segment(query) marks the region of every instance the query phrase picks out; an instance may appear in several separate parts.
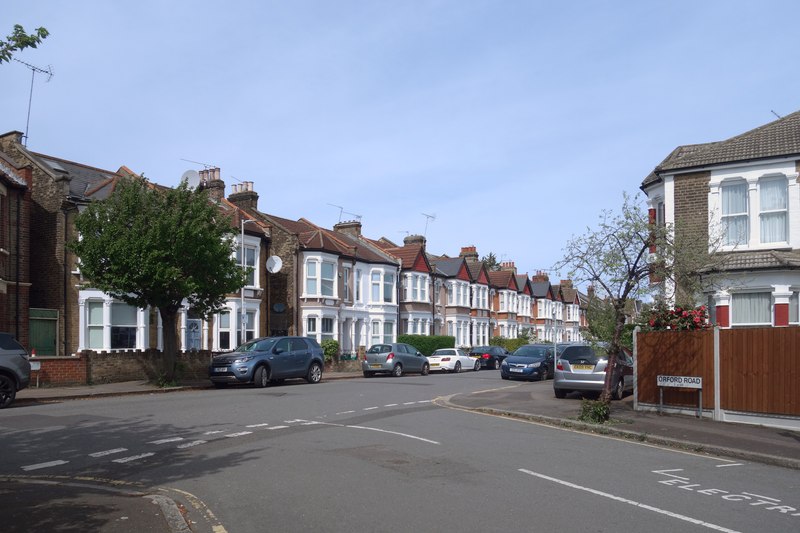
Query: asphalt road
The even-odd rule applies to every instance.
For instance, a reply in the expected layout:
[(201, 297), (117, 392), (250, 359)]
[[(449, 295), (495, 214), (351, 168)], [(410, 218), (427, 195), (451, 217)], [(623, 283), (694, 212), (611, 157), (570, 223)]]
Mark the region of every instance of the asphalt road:
[[(496, 370), (452, 375), (377, 377), (308, 385), (298, 381), (264, 389), (238, 388), (25, 406), (0, 412), (0, 476), (29, 480), (64, 480), (81, 487), (102, 487), (168, 495), (184, 503), (194, 531), (237, 532), (292, 531), (647, 531), (651, 533), (682, 531), (800, 531), (800, 477), (796, 471), (693, 454), (449, 408), (440, 399), (453, 394), (513, 386), (540, 387), (549, 398), (551, 383), (516, 384), (500, 380)], [(113, 518), (91, 516), (98, 531)], [(9, 500), (0, 498), (0, 512), (11, 510)], [(26, 499), (16, 498), (14, 508), (24, 507)]]

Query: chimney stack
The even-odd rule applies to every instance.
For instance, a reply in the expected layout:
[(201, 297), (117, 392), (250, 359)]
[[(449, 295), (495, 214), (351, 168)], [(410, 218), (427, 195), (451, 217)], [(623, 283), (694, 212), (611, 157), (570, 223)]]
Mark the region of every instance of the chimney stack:
[(233, 184), (231, 188), (232, 192), (228, 197), (229, 201), (241, 209), (246, 209), (257, 210), (258, 198), (258, 193), (253, 190), (253, 181), (246, 181), (239, 184)]
[(426, 238), (421, 235), (409, 235), (404, 238), (404, 245), (408, 246), (409, 245), (420, 245), (424, 249), (426, 245)]
[(352, 221), (340, 222), (333, 227), (334, 231), (348, 235), (357, 238), (361, 236), (362, 223), (358, 220), (354, 220)]
[(471, 262), (478, 262), (479, 258), (476, 246), (467, 246), (461, 248), (461, 253), (460, 251), (459, 257), (463, 257), (466, 261)]
[(225, 189), (225, 184), (220, 178), (220, 169), (217, 167), (209, 169), (200, 170), (201, 183), (201, 187), (209, 191), (209, 197), (218, 202), (224, 197)]
[(541, 270), (536, 272), (536, 274), (532, 277), (532, 281), (537, 282), (549, 282), (549, 276)]
[(500, 263), (500, 270), (503, 271), (510, 271), (516, 274), (516, 270), (515, 263), (512, 261), (505, 261)]

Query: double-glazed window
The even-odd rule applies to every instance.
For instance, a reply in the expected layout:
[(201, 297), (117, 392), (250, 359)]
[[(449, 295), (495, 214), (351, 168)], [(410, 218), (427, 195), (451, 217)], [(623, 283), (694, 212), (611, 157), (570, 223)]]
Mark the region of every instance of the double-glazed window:
[(105, 329), (104, 316), (104, 301), (88, 301), (87, 305), (86, 338), (87, 349), (131, 349), (136, 348), (137, 316), (137, 308), (121, 302), (112, 302), (110, 308), (110, 346), (104, 346), (104, 333)]
[(350, 277), (351, 273), (351, 267), (343, 267), (343, 277), (344, 299), (346, 301), (351, 301)]
[(770, 325), (772, 322), (772, 296), (771, 292), (754, 292), (750, 293), (735, 293), (731, 295), (731, 325)]
[(219, 339), (219, 350), (229, 350), (234, 348), (231, 345), (231, 313), (228, 311), (223, 311), (218, 314), (219, 326), (218, 325)]
[(306, 336), (316, 339), (317, 335), (317, 317), (308, 317), (306, 320)]
[(746, 243), (748, 235), (748, 187), (746, 182), (742, 181), (738, 181), (728, 184), (724, 184), (721, 189), (722, 197), (722, 213), (723, 245), (730, 246)]
[(788, 197), (787, 182), (785, 178), (763, 179), (759, 181), (760, 208), (760, 243), (779, 243), (788, 241), (787, 231), (788, 225)]
[(321, 340), (334, 339), (334, 319), (326, 317), (321, 319)]
[(383, 343), (389, 343), (393, 342), (394, 338), (393, 339), (394, 333), (394, 322), (388, 321), (383, 323)]
[(789, 323), (794, 324), (800, 323), (800, 293), (797, 291), (793, 291), (790, 297), (789, 310)]
[[(244, 245), (244, 260), (243, 265), (245, 270), (246, 280), (245, 286), (255, 286), (256, 264), (257, 251), (256, 247)], [(237, 250), (237, 260), (238, 264), (242, 265), (242, 249)]]
[(333, 297), (335, 294), (335, 264), (331, 262), (310, 260), (306, 264), (306, 296), (324, 296)]

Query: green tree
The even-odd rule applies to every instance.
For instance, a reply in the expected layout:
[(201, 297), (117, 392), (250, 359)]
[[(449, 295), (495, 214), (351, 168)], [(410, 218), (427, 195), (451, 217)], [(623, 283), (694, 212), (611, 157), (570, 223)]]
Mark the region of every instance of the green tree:
[(71, 242), (70, 247), (80, 259), (81, 271), (91, 285), (133, 306), (157, 308), (163, 322), (164, 380), (171, 383), (176, 377), (178, 313), (185, 301), (197, 313), (206, 318), (221, 309), (226, 294), (239, 290), (245, 283), (244, 273), (233, 257), (237, 245), (231, 223), (209, 199), (206, 191), (194, 190), (183, 184), (174, 189), (155, 187), (141, 177), (121, 179), (110, 198), (90, 204), (76, 219), (75, 225), (80, 238)]
[[(668, 271), (661, 267), (673, 264), (673, 248), (669, 242), (667, 229), (652, 224), (641, 202), (625, 194), (620, 212), (602, 211), (597, 229), (588, 228), (584, 234), (572, 238), (566, 245), (564, 258), (556, 265), (556, 269), (569, 268), (571, 279), (587, 282), (595, 287), (596, 298), (604, 301), (610, 308), (599, 314), (605, 323), (601, 325), (609, 344), (609, 357), (608, 366), (611, 370), (616, 366), (617, 354), (622, 346), (626, 322), (626, 309), (629, 299), (641, 299), (663, 287), (663, 284), (650, 284), (651, 276), (664, 280)], [(603, 391), (600, 398), (602, 402), (609, 403), (611, 396), (613, 372), (607, 372)], [(651, 244), (656, 249), (651, 257)]]
[(4, 40), (0, 40), (0, 63), (9, 62), (15, 52), (20, 51), (26, 48), (36, 48), (50, 33), (43, 27), (37, 28), (33, 34), (27, 34), (22, 26), (18, 24), (14, 26), (13, 33)]
[(500, 264), (495, 254), (489, 251), (488, 255), (484, 256), (481, 261), (484, 265), (488, 271), (500, 271)]

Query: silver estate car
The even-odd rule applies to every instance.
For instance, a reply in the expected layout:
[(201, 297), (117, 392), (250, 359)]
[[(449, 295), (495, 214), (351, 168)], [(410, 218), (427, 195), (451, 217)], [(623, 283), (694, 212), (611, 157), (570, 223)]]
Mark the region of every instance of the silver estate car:
[(427, 358), (413, 346), (403, 343), (374, 344), (366, 353), (366, 357), (362, 362), (363, 377), (370, 377), (377, 373), (389, 373), (398, 378), (405, 373), (419, 373), (426, 376), (430, 370), (430, 364)]
[(18, 391), (27, 387), (30, 381), (31, 367), (26, 350), (8, 333), (0, 333), (0, 409), (7, 407), (12, 404)]
[[(601, 393), (605, 382), (608, 359), (606, 347), (602, 345), (575, 344), (565, 346), (560, 352), (557, 360), (553, 383), (554, 393), (557, 398), (563, 398), (572, 391)], [(633, 360), (630, 354), (623, 349), (617, 357), (617, 364), (612, 377), (612, 398), (616, 400), (621, 399), (625, 393), (633, 390)]]

